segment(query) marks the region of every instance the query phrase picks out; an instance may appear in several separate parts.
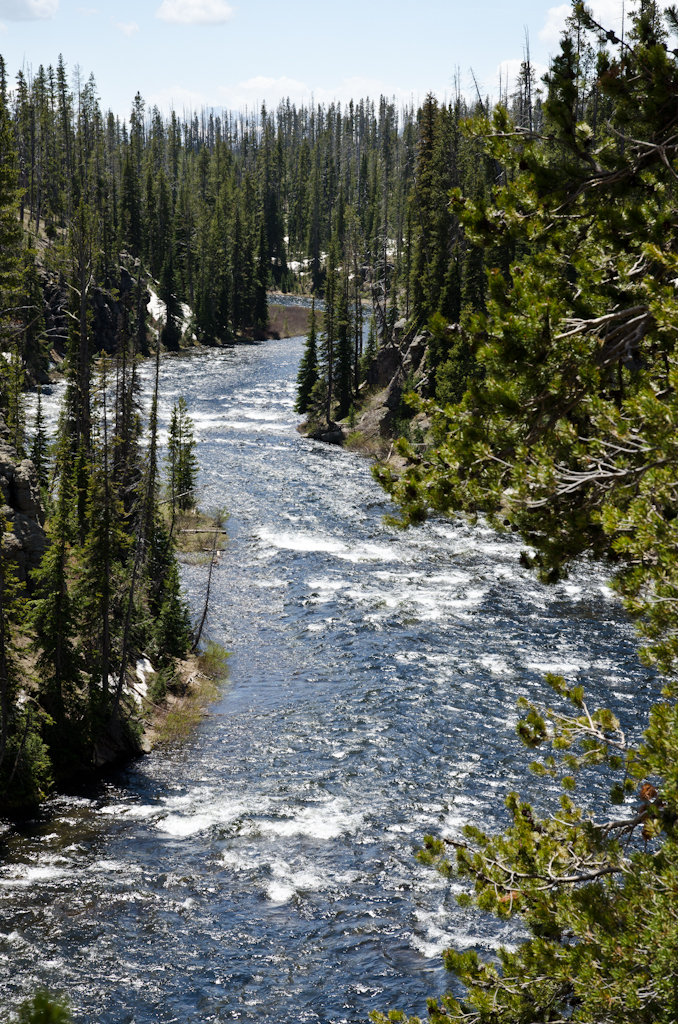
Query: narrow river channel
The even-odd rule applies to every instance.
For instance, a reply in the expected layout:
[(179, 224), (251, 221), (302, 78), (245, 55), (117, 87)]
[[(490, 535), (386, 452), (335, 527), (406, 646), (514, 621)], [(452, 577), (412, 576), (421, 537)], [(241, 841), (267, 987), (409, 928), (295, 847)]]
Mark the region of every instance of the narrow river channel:
[[(457, 835), (466, 820), (499, 829), (506, 792), (517, 787), (539, 801), (557, 798), (526, 772), (531, 757), (515, 741), (516, 698), (543, 694), (542, 675), (548, 669), (582, 681), (599, 700), (614, 705), (632, 731), (640, 729), (657, 683), (636, 657), (634, 635), (599, 570), (584, 563), (565, 584), (544, 588), (519, 564), (520, 542), (463, 521), (437, 521), (401, 534), (383, 523), (389, 505), (362, 456), (300, 438), (293, 409), (295, 376), (304, 341), (293, 339), (163, 359), (161, 388), (164, 423), (176, 398), (184, 394), (197, 431), (203, 506), (229, 509), (229, 545), (216, 574), (208, 633), (233, 651), (222, 697), (187, 745), (155, 752), (85, 790), (51, 798), (35, 821), (2, 828), (0, 857), (0, 1019), (40, 983), (69, 993), (78, 1021), (129, 1024), (242, 1020), (286, 1024), (366, 1021), (370, 1009), (399, 1006), (426, 1016), (426, 999), (449, 986), (440, 955), (447, 945), (490, 952), (500, 942), (519, 942), (520, 931), (457, 908), (458, 887), (417, 864), (415, 854), (424, 833)], [(196, 612), (204, 591), (206, 568), (186, 566), (183, 576)]]

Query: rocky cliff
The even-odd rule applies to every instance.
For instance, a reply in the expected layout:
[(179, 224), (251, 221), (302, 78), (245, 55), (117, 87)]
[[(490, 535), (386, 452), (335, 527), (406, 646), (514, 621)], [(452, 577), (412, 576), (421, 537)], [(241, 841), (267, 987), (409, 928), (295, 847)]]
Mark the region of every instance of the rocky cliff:
[[(428, 397), (427, 354), (428, 332), (406, 334), (406, 322), (404, 318), (395, 325), (392, 340), (381, 348), (369, 367), (363, 387), (366, 393), (373, 392), (361, 405), (359, 413), (353, 426), (341, 425), (343, 438), (356, 438), (352, 445), (371, 454), (383, 457), (391, 443), (398, 419), (404, 415), (402, 401), (403, 391), (414, 389), (423, 397)], [(422, 422), (425, 429), (429, 424)]]
[(0, 512), (7, 520), (7, 531), (2, 539), (3, 548), (16, 563), (20, 580), (25, 582), (31, 569), (38, 566), (46, 547), (46, 538), (44, 530), (44, 513), (41, 502), (38, 479), (33, 463), (29, 459), (19, 460), (16, 450), (7, 442), (9, 432), (0, 414)]
[[(368, 369), (365, 381), (360, 389), (363, 396), (357, 400), (358, 415), (351, 425), (344, 421), (340, 423), (302, 424), (298, 429), (308, 437), (341, 446), (348, 438), (350, 446), (382, 458), (391, 444), (398, 418), (404, 415), (402, 396), (404, 391), (414, 389), (423, 397), (428, 397), (427, 348), (429, 332), (408, 333), (406, 320), (402, 319), (395, 324), (392, 337), (378, 352)], [(422, 421), (421, 426), (428, 427), (428, 422)]]

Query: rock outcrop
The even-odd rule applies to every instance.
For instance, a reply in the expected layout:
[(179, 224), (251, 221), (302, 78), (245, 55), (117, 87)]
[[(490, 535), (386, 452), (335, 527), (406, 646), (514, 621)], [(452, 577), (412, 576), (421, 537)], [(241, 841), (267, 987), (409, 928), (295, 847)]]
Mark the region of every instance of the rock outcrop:
[[(110, 354), (116, 352), (121, 319), (126, 304), (130, 308), (135, 281), (129, 271), (121, 265), (115, 287), (109, 290), (96, 286), (91, 289), (88, 301), (88, 308), (90, 315), (90, 346), (92, 352), (105, 351)], [(46, 330), (53, 361), (60, 362), (66, 353), (69, 324), (67, 312), (70, 300), (68, 287), (62, 275), (51, 274), (44, 270), (40, 273), (43, 293), (43, 308)], [(143, 298), (145, 304), (150, 297), (150, 293), (145, 292)]]
[[(352, 430), (360, 435), (361, 445), (376, 455), (384, 454), (386, 445), (390, 443), (395, 422), (403, 414), (402, 405), (403, 391), (413, 388), (426, 397), (427, 373), (426, 368), (428, 335), (424, 333), (411, 335), (406, 334), (406, 320), (396, 322), (393, 332), (393, 340), (380, 349), (369, 368), (364, 387), (381, 388), (365, 402)], [(344, 426), (344, 432), (348, 436), (349, 430)]]
[(7, 530), (2, 539), (4, 549), (16, 563), (20, 581), (26, 582), (29, 572), (38, 566), (46, 547), (46, 538), (44, 530), (44, 512), (42, 507), (38, 480), (34, 465), (29, 459), (19, 460), (16, 451), (7, 441), (9, 432), (0, 414), (0, 513), (6, 518)]
[(407, 332), (407, 321), (403, 318), (394, 325), (391, 340), (381, 347), (369, 366), (362, 389), (370, 396), (360, 401), (360, 413), (351, 427), (346, 423), (303, 424), (298, 428), (306, 437), (332, 444), (341, 444), (352, 434), (352, 446), (379, 457), (385, 456), (392, 439), (395, 422), (404, 415), (402, 403), (403, 392), (413, 388), (424, 397), (428, 396), (427, 352), (428, 332), (419, 333)]

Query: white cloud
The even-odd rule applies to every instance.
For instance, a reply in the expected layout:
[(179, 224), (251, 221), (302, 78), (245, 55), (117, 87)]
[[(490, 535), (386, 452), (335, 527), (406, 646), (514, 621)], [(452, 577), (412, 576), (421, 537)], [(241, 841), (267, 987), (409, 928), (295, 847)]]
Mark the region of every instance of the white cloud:
[[(276, 78), (260, 75), (231, 86), (221, 86), (218, 90), (218, 105), (235, 111), (246, 107), (251, 110), (257, 108), (265, 101), (269, 108), (275, 106), (280, 101), (288, 98), (297, 105), (311, 102), (325, 104), (337, 101), (346, 106), (351, 99), (355, 101), (369, 97), (377, 101), (382, 94), (390, 98), (395, 96), (397, 103), (409, 103), (412, 98), (416, 102), (420, 95), (413, 95), (412, 90), (404, 90), (380, 80), (357, 76), (343, 79), (333, 87), (314, 87), (305, 82), (283, 76)], [(429, 91), (425, 89), (421, 95)]]
[(355, 101), (369, 97), (375, 102), (382, 95), (395, 100), (397, 107), (413, 102), (418, 105), (429, 91), (433, 91), (441, 101), (451, 96), (451, 89), (425, 87), (409, 89), (404, 89), (382, 80), (363, 77), (342, 78), (334, 87), (314, 87), (307, 82), (284, 76), (276, 77), (259, 75), (232, 85), (222, 85), (208, 93), (194, 91), (178, 85), (163, 89), (146, 97), (150, 106), (156, 105), (164, 112), (174, 109), (179, 115), (182, 111), (199, 110), (203, 107), (212, 107), (218, 112), (222, 109), (236, 111), (247, 109), (251, 111), (258, 110), (264, 101), (269, 110), (274, 109), (280, 101), (288, 98), (298, 106), (311, 103), (324, 104), (340, 102), (344, 108), (351, 99)]
[(168, 112), (174, 110), (180, 115), (182, 111), (199, 110), (203, 107), (221, 107), (222, 100), (215, 101), (206, 94), (192, 91), (180, 86), (175, 86), (162, 89), (156, 93), (150, 94), (147, 98), (148, 107), (157, 106), (161, 111)]
[(118, 22), (114, 23), (115, 27), (128, 37), (130, 37), (139, 31), (139, 25), (134, 21), (126, 23)]
[(11, 21), (22, 21), (46, 19), (52, 18), (57, 12), (59, 5), (59, 0), (0, 0), (0, 16)]
[(558, 48), (560, 39), (565, 27), (565, 22), (572, 10), (571, 4), (566, 3), (559, 6), (550, 8), (547, 13), (544, 26), (538, 35), (539, 39), (550, 49), (555, 50)]
[(299, 103), (302, 98), (310, 96), (311, 90), (305, 82), (283, 76), (276, 78), (260, 75), (239, 83), (233, 86), (221, 86), (218, 90), (221, 105), (234, 110), (246, 107), (250, 109), (257, 107), (264, 101), (271, 107), (288, 96), (295, 102)]
[(233, 16), (234, 11), (225, 0), (163, 0), (162, 4), (156, 11), (156, 17), (169, 23), (187, 25), (213, 25), (225, 23)]

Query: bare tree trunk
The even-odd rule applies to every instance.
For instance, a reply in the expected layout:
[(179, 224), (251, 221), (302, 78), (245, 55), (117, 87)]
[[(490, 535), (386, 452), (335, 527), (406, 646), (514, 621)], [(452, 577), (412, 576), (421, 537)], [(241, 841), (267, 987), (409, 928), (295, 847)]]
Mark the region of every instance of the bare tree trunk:
[(206, 593), (202, 616), (198, 630), (193, 644), (190, 651), (194, 652), (197, 650), (202, 634), (207, 617), (210, 597), (212, 575), (215, 562), (216, 547), (219, 533), (219, 531), (215, 530), (211, 556)]

